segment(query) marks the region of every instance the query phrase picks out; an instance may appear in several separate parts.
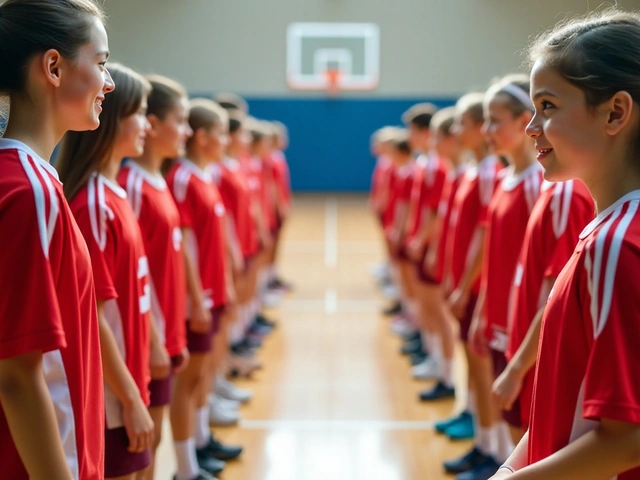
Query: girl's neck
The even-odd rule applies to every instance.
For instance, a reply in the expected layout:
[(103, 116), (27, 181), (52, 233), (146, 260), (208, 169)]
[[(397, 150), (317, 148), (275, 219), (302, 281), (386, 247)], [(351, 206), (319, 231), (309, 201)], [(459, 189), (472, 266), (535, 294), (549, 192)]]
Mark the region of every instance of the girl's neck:
[(485, 158), (488, 156), (488, 151), (487, 147), (484, 144), (474, 149), (473, 148), (473, 152), (476, 162), (480, 162)]
[(117, 184), (117, 178), (120, 168), (122, 160), (124, 157), (117, 153), (112, 153), (108, 161), (103, 164), (99, 169), (99, 173), (112, 182)]
[(201, 152), (194, 149), (188, 153), (188, 159), (193, 163), (200, 168), (204, 170), (207, 166), (213, 162), (212, 158), (206, 155)]
[[(629, 164), (629, 160), (625, 158), (625, 160), (618, 162), (611, 162), (611, 166), (604, 172), (600, 172), (592, 178), (584, 178), (583, 180), (592, 195), (598, 214), (629, 193), (636, 190), (640, 190), (640, 168), (634, 168)], [(617, 158), (614, 154), (610, 158)]]
[(52, 108), (46, 108), (46, 106), (37, 106), (24, 95), (12, 95), (10, 102), (10, 114), (6, 130), (3, 137), (19, 141), (27, 145), (32, 149), (44, 160), (49, 162), (55, 148), (65, 134), (65, 130), (58, 127)]
[(515, 174), (521, 173), (537, 161), (535, 151), (529, 140), (523, 142), (519, 147), (509, 154), (509, 163), (513, 168)]
[(155, 175), (160, 173), (162, 165), (165, 159), (162, 155), (155, 151), (151, 146), (147, 145), (142, 155), (134, 160), (137, 164), (145, 170)]
[(227, 151), (227, 155), (232, 158), (238, 159), (241, 155), (243, 150), (239, 147), (229, 146)]

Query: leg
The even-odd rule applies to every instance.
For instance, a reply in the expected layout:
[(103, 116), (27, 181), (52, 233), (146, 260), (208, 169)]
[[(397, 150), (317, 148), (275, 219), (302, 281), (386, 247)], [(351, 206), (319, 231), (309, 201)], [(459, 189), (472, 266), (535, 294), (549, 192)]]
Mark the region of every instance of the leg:
[(138, 475), (139, 480), (154, 480), (155, 468), (155, 455), (162, 439), (162, 435), (164, 415), (166, 408), (165, 406), (159, 406), (157, 407), (150, 407), (149, 410), (150, 415), (154, 423), (154, 442), (151, 451), (151, 464), (146, 470)]

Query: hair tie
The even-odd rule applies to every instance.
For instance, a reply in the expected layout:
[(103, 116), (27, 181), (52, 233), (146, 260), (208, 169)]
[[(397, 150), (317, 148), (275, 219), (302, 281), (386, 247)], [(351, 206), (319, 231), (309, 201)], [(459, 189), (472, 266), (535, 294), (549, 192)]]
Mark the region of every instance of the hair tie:
[(501, 87), (497, 93), (507, 93), (514, 97), (524, 106), (529, 110), (533, 111), (535, 108), (531, 99), (529, 95), (521, 88), (514, 84), (509, 83)]

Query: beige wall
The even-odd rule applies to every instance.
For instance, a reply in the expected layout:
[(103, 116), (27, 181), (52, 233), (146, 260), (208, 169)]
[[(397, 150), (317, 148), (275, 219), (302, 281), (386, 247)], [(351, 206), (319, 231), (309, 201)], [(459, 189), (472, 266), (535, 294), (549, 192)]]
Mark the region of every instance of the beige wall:
[[(106, 0), (113, 58), (141, 71), (170, 75), (182, 81), (191, 92), (234, 91), (248, 95), (282, 96), (289, 93), (285, 80), (286, 26), (295, 21), (333, 22), (373, 22), (380, 26), (381, 48), (381, 71), (379, 87), (372, 96), (449, 96), (485, 86), (492, 77), (518, 68), (523, 61), (519, 52), (526, 46), (529, 38), (570, 14), (583, 13), (598, 5), (598, 0)], [(640, 0), (617, 0), (620, 7), (640, 8)]]

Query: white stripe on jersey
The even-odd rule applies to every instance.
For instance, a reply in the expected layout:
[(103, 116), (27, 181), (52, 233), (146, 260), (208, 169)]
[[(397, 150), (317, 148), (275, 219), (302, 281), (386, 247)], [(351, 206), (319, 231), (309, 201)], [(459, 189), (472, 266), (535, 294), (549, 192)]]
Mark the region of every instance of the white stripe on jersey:
[(554, 185), (554, 191), (550, 206), (552, 213), (552, 223), (555, 236), (557, 240), (563, 235), (567, 228), (570, 212), (571, 200), (573, 193), (573, 180), (565, 182), (559, 182)]
[(530, 214), (539, 196), (541, 188), (541, 180), (536, 169), (535, 173), (529, 175), (525, 178), (524, 183), (524, 188), (525, 198), (527, 202), (528, 208)]
[(104, 184), (96, 173), (89, 178), (87, 191), (88, 197), (88, 207), (91, 227), (94, 239), (102, 252), (106, 247), (107, 237), (106, 226), (107, 217), (113, 219), (114, 214), (106, 205), (105, 199)]
[(188, 185), (191, 174), (189, 170), (182, 165), (179, 165), (175, 173), (173, 189), (174, 189), (174, 195), (177, 202), (181, 203), (185, 201), (187, 193)]
[[(59, 205), (56, 192), (49, 178), (49, 173), (45, 171), (41, 166), (31, 160), (27, 154), (23, 150), (18, 150), (18, 154), (23, 168), (31, 184), (36, 207), (36, 212), (39, 235), (43, 252), (47, 259), (49, 256), (49, 247), (55, 228), (59, 211)], [(48, 220), (46, 215), (47, 197), (49, 205), (49, 215)], [(44, 180), (40, 180), (36, 172), (36, 167), (43, 179)], [(45, 185), (47, 191), (45, 195)]]
[(166, 321), (160, 305), (159, 299), (156, 292), (151, 276), (149, 275), (148, 279), (150, 296), (152, 318), (156, 326), (158, 335), (160, 341), (163, 346), (166, 342)]
[(55, 411), (57, 422), (64, 453), (73, 478), (75, 480), (79, 480), (79, 458), (77, 448), (76, 430), (74, 414), (66, 371), (60, 350), (48, 351), (42, 355), (42, 367), (45, 380)]
[(481, 162), (478, 173), (479, 189), (479, 193), (480, 201), (483, 206), (488, 206), (494, 193), (497, 175), (495, 168), (495, 162), (486, 162), (488, 163)]
[(144, 180), (141, 174), (133, 168), (130, 167), (126, 185), (127, 196), (135, 216), (139, 221), (140, 217), (142, 204), (142, 194), (143, 182)]

